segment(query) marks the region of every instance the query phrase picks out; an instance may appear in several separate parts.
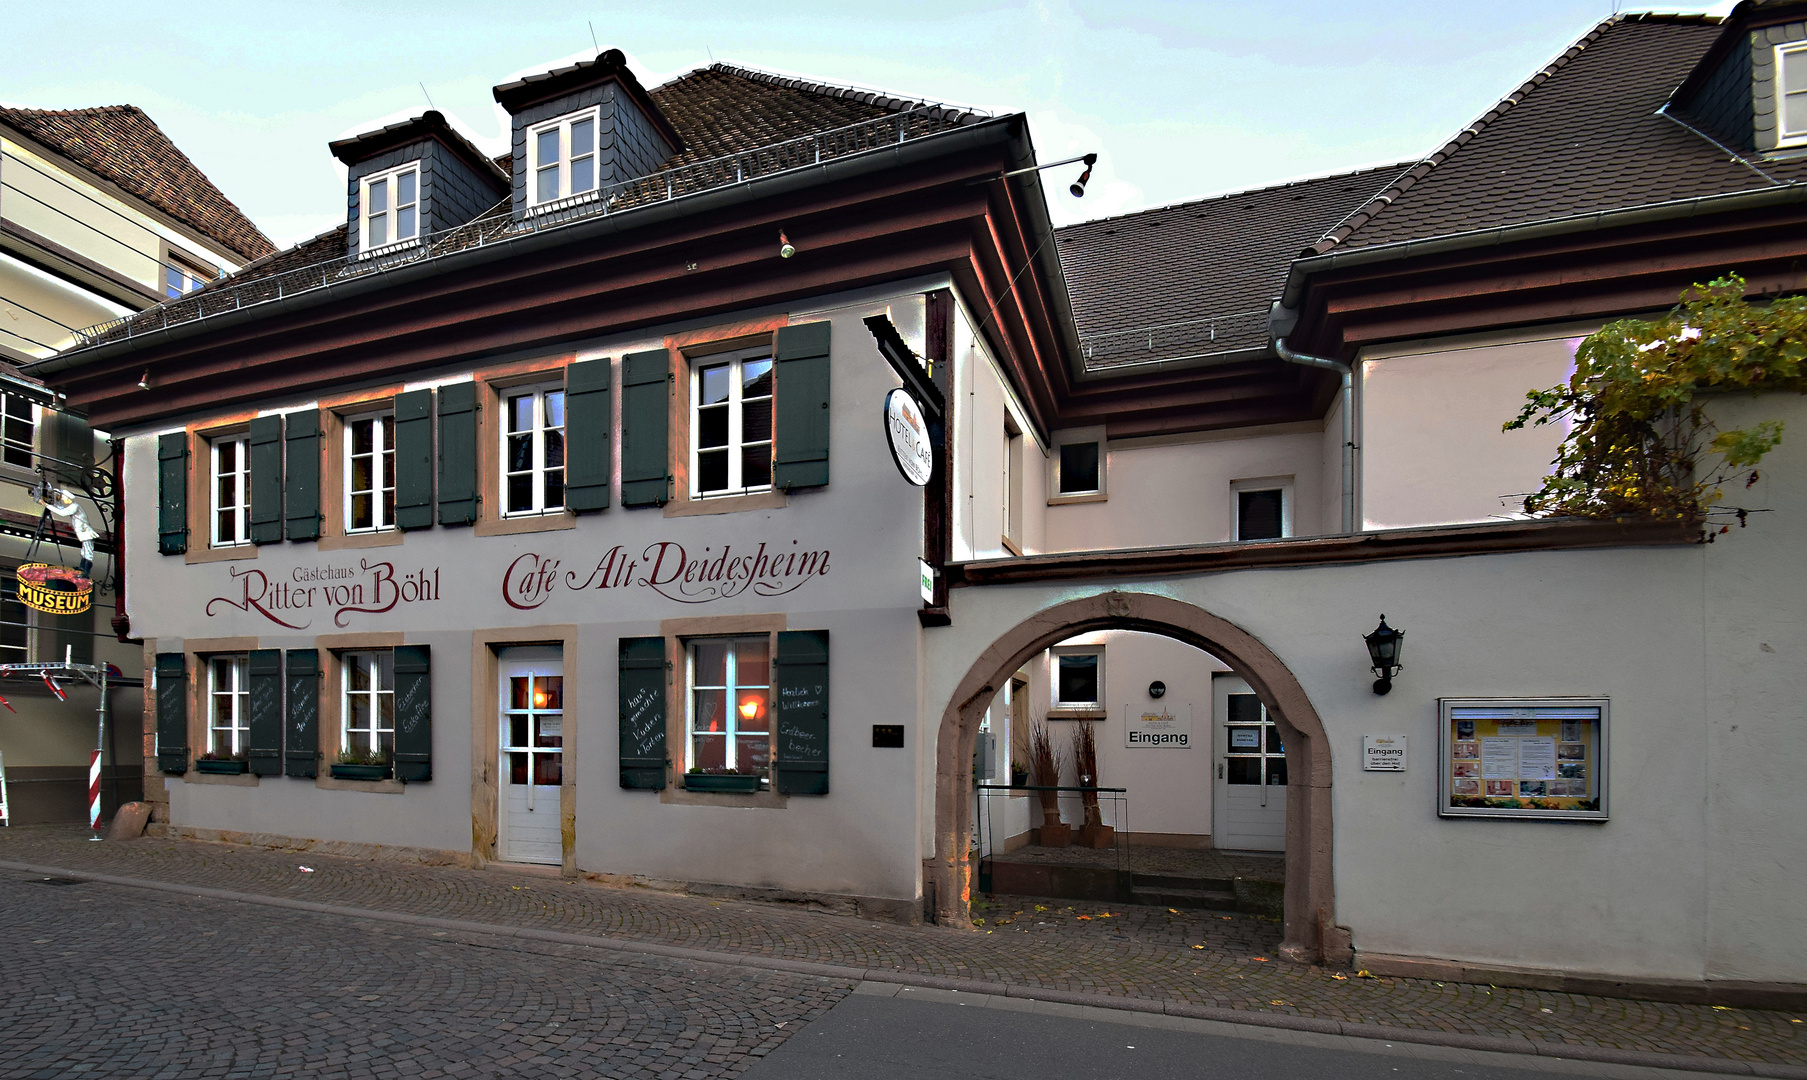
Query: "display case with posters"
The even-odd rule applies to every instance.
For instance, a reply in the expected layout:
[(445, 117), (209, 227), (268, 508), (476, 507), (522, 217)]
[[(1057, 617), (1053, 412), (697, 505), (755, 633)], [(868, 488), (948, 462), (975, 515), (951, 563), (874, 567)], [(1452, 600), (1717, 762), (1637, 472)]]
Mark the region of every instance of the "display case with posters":
[(1577, 821), (1605, 821), (1608, 816), (1607, 758), (1608, 752), (1608, 700), (1595, 698), (1448, 698), (1439, 700), (1439, 815), (1447, 817), (1493, 817)]

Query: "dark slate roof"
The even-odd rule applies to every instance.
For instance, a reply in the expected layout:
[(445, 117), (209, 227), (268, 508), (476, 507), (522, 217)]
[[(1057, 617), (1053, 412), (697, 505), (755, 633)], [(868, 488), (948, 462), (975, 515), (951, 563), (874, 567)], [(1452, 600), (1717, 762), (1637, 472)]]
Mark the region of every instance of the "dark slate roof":
[[(1292, 258), (1411, 167), (1405, 163), (1309, 179), (1063, 227), (1055, 235), (1078, 329), (1092, 369), (1198, 353), (1265, 347), (1267, 306), (1281, 292)], [(1212, 319), (1209, 323), (1156, 333), (1152, 351), (1143, 328)]]
[(274, 253), (275, 246), (173, 143), (143, 111), (134, 106), (124, 105), (76, 110), (39, 110), (0, 108), (0, 122), (72, 160), (248, 260)]
[[(329, 142), (328, 149), (338, 159), (349, 167), (396, 148), (429, 139), (439, 141), (464, 161), (480, 176), (491, 181), (498, 193), (508, 191), (509, 175), (501, 170), (498, 160), (490, 158), (450, 125), (442, 112), (431, 109), (416, 117), (348, 138)], [(511, 158), (506, 155), (500, 160), (507, 161)]]
[(1312, 247), (1310, 253), (1378, 245), (1697, 197), (1754, 190), (1807, 179), (1807, 162), (1761, 163), (1762, 172), (1733, 158), (1704, 137), (1658, 111), (1722, 34), (1721, 21), (1713, 17), (1633, 14), (1603, 21), (1538, 73)]

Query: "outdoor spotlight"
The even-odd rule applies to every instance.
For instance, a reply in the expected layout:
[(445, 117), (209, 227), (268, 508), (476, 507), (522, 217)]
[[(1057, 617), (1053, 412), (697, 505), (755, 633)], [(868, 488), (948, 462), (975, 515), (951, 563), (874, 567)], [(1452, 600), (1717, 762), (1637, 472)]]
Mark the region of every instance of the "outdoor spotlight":
[(780, 230), (780, 246), (779, 253), (782, 258), (788, 259), (794, 256), (796, 252), (795, 248), (788, 239), (784, 231)]
[(1376, 695), (1385, 695), (1391, 690), (1393, 676), (1401, 669), (1399, 658), (1404, 633), (1388, 626), (1382, 613), (1377, 629), (1363, 637), (1370, 656), (1372, 669), (1378, 677), (1371, 688)]
[(1085, 194), (1085, 187), (1089, 180), (1098, 155), (1095, 153), (1085, 154), (1083, 159), (1085, 168), (1078, 180), (1069, 187), (1070, 193), (1077, 198), (1082, 198)]
[(138, 388), (142, 390), (150, 389), (148, 377), (148, 370), (146, 368), (137, 384)]

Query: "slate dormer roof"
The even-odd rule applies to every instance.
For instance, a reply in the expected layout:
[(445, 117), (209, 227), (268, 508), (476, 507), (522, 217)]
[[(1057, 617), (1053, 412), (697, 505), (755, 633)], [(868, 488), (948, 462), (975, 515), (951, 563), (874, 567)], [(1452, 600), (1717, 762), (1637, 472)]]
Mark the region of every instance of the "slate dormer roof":
[(135, 106), (123, 105), (74, 110), (43, 110), (0, 108), (0, 122), (43, 146), (67, 158), (249, 261), (275, 252), (274, 245), (161, 130), (149, 116)]
[(1710, 16), (1633, 14), (1606, 20), (1304, 252), (1312, 255), (1788, 185), (1807, 180), (1807, 161), (1757, 161), (1733, 154), (1664, 106), (1722, 37), (1739, 31)]
[[(1091, 351), (1086, 366), (1093, 370), (1163, 358), (1161, 353), (1226, 352), (1267, 347), (1267, 306), (1281, 291), (1293, 256), (1370, 200), (1412, 164), (1407, 162), (1226, 194), (1056, 229), (1057, 248), (1067, 281), (1076, 327)], [(1204, 319), (1216, 324), (1159, 335), (1152, 352), (1127, 335), (1118, 349), (1110, 335)]]
[(366, 133), (329, 143), (329, 149), (336, 158), (350, 167), (394, 149), (424, 141), (435, 141), (443, 145), (477, 174), (493, 181), (499, 193), (506, 190), (508, 179), (496, 162), (455, 130), (439, 110), (428, 110), (419, 116)]
[(625, 54), (616, 48), (600, 52), (596, 58), (496, 86), (492, 92), (496, 101), (512, 116), (537, 104), (557, 99), (606, 82), (617, 82), (669, 145), (681, 151), (684, 145), (683, 140), (627, 65)]

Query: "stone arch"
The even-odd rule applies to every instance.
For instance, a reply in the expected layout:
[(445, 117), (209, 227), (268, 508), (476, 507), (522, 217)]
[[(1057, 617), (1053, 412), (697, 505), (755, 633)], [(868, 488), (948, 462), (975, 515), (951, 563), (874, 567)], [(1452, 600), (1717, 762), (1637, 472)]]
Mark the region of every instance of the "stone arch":
[(1041, 611), (1007, 631), (974, 661), (947, 704), (939, 729), (935, 791), (935, 853), (924, 868), (939, 922), (970, 926), (972, 867), (966, 853), (972, 818), (971, 764), (977, 727), (1002, 682), (1038, 652), (1066, 638), (1097, 630), (1130, 630), (1167, 636), (1212, 653), (1245, 680), (1276, 718), (1286, 744), (1288, 760), (1286, 882), (1282, 952), (1293, 960), (1343, 962), (1351, 957), (1348, 930), (1336, 926), (1332, 858), (1331, 760), (1322, 722), (1298, 680), (1267, 646), (1247, 631), (1194, 605), (1164, 595), (1111, 591), (1060, 603)]

